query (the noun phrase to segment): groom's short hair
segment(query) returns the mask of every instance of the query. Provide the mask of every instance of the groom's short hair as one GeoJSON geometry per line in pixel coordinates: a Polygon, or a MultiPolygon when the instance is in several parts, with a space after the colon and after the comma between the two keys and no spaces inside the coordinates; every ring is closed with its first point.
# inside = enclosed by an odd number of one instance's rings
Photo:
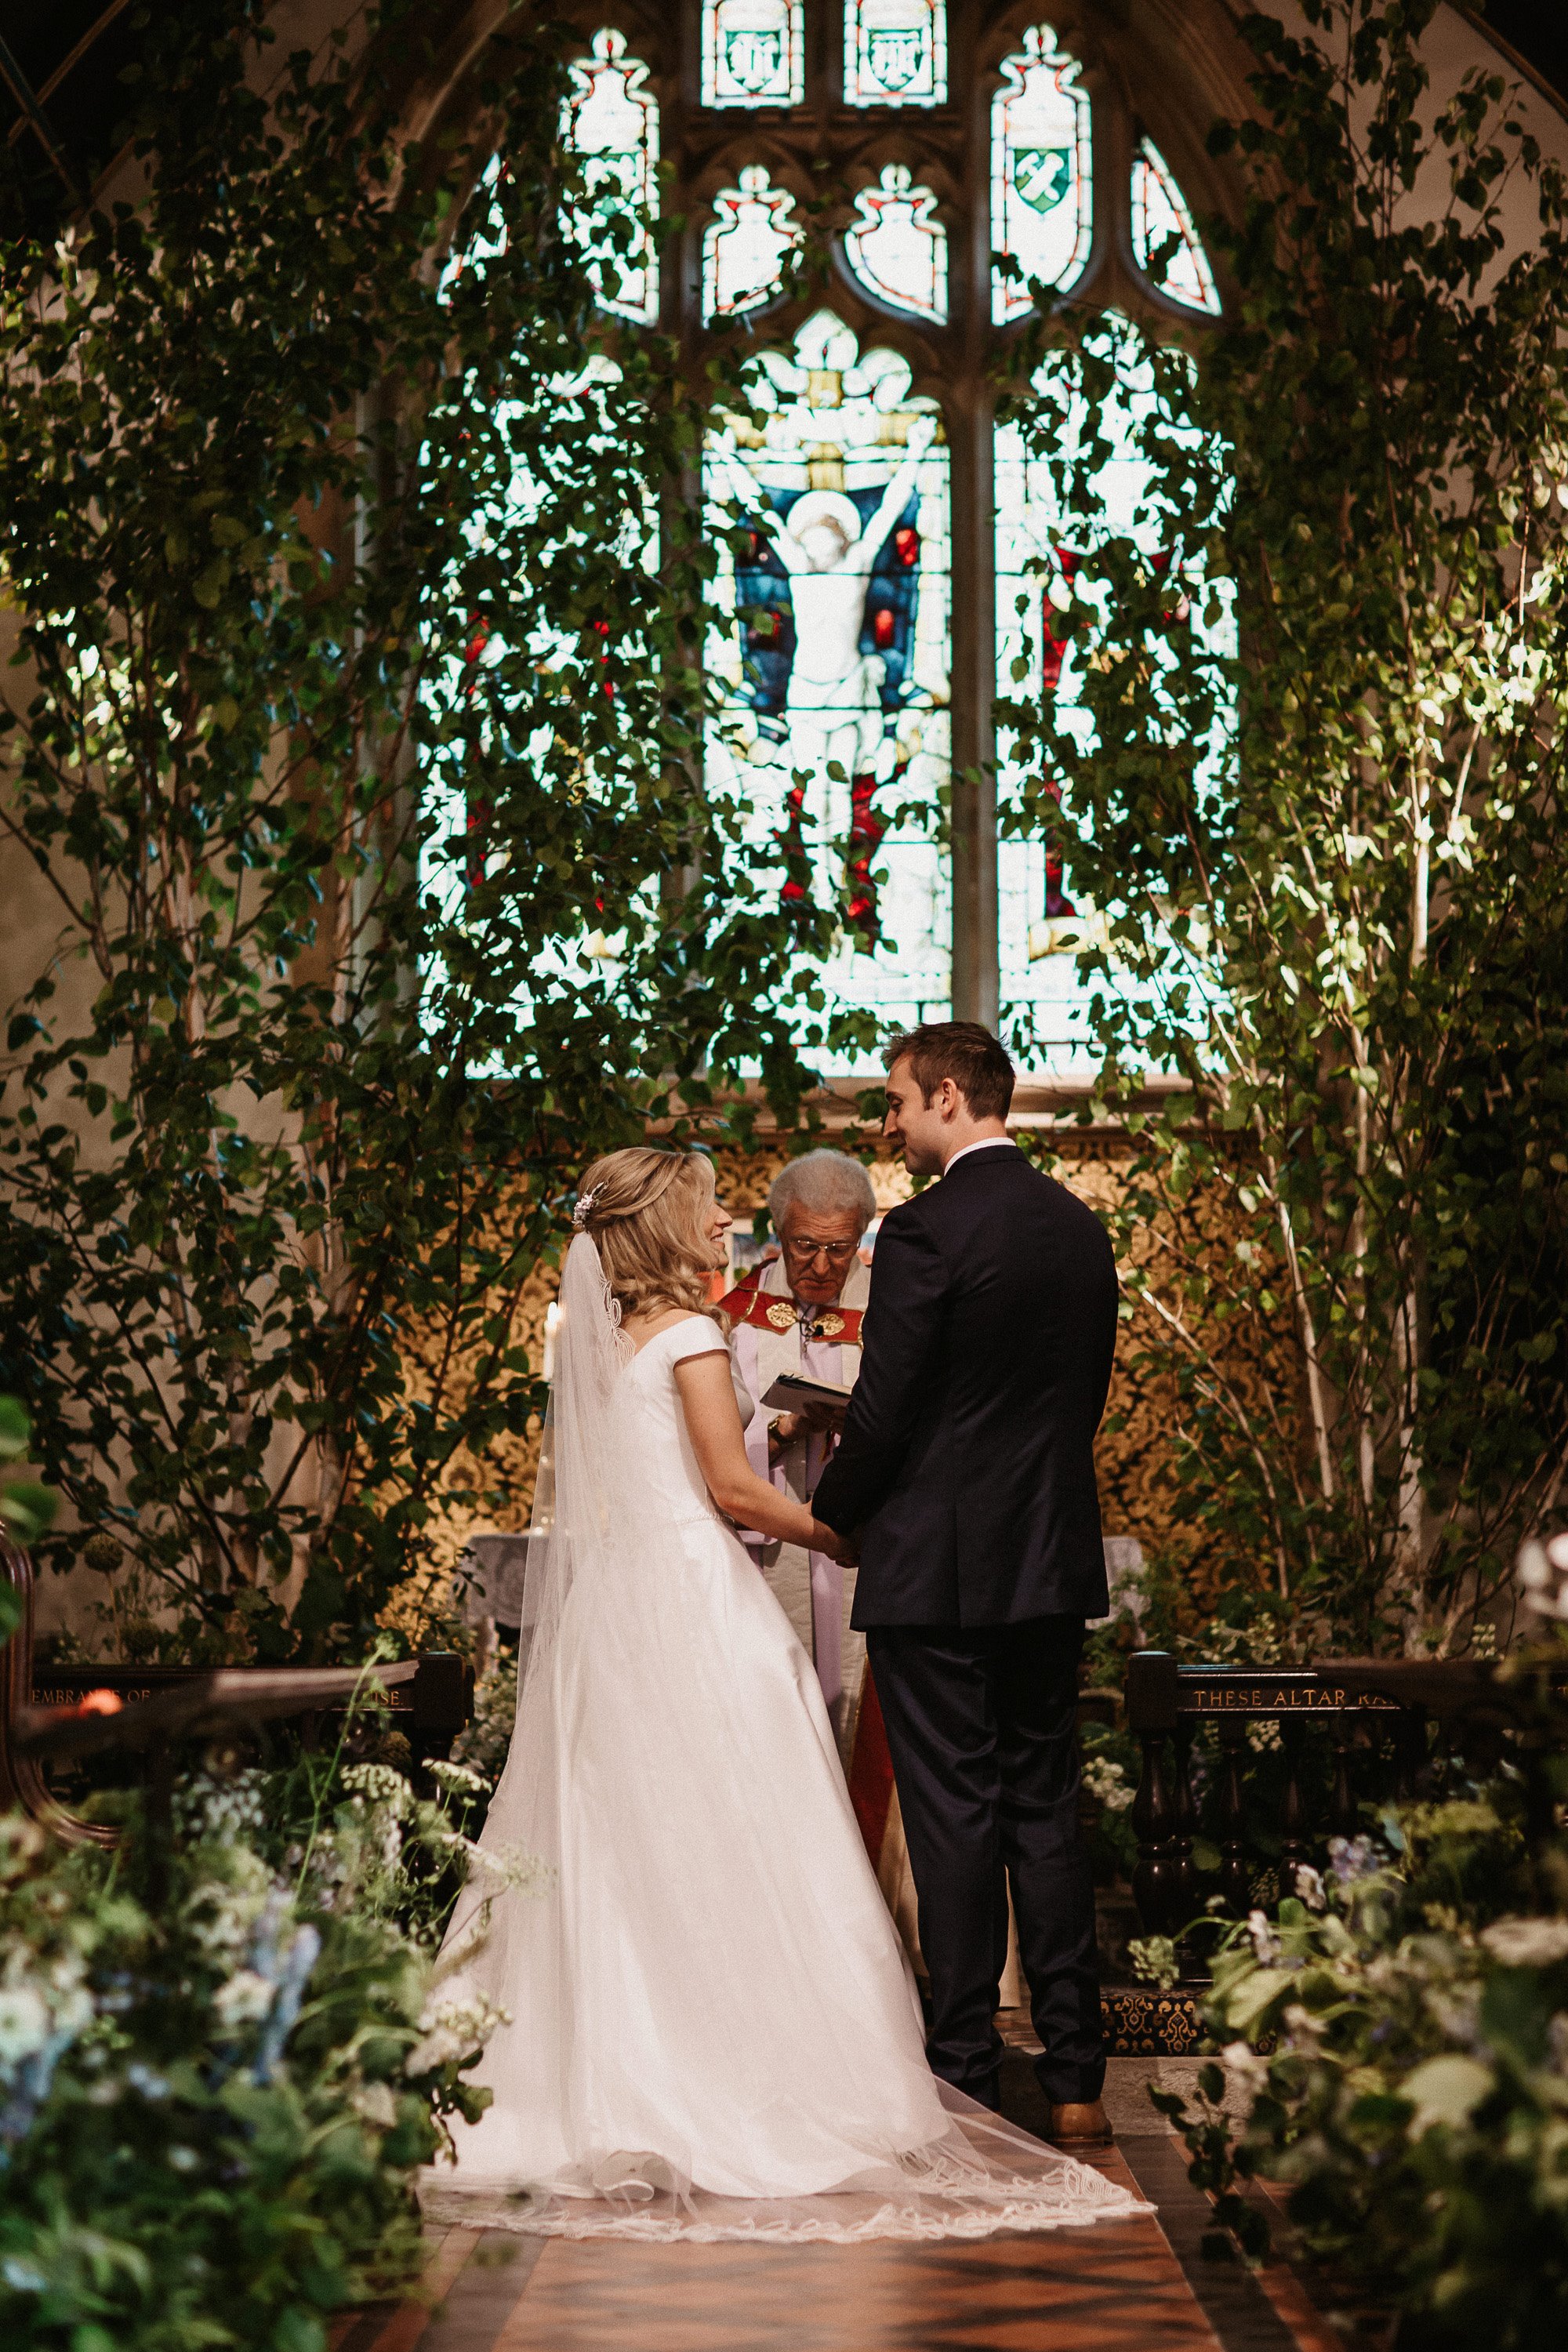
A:
{"type": "Polygon", "coordinates": [[[1015,1066],[996,1038],[978,1023],[954,1022],[925,1024],[894,1038],[885,1051],[885,1065],[889,1074],[900,1061],[907,1060],[926,1106],[941,1081],[950,1078],[974,1118],[1006,1118],[1015,1086],[1015,1066]]]}

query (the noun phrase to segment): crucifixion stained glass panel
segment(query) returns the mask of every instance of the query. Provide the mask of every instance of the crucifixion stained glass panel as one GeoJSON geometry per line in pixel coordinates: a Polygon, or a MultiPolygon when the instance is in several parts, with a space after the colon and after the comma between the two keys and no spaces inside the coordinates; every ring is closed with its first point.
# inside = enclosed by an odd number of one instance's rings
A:
{"type": "Polygon", "coordinates": [[[821,975],[831,1001],[900,1022],[943,1016],[951,991],[947,878],[935,835],[940,795],[949,773],[949,523],[947,457],[933,401],[911,395],[910,362],[889,350],[860,351],[856,335],[831,311],[818,311],[784,350],[761,355],[759,394],[765,427],[731,417],[710,442],[708,495],[750,527],[750,552],[722,564],[708,664],[724,689],[707,754],[710,780],[749,804],[761,862],[777,870],[780,908],[837,908],[842,942],[821,975]]]}

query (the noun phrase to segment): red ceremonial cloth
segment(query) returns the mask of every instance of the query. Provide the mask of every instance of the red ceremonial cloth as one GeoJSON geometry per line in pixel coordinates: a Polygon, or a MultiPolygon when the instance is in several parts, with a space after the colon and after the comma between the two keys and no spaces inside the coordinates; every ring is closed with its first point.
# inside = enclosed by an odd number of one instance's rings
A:
{"type": "Polygon", "coordinates": [[[879,1866],[893,1792],[894,1776],[882,1716],[871,1670],[867,1664],[849,1774],[849,1794],[872,1866],[879,1866]]]}

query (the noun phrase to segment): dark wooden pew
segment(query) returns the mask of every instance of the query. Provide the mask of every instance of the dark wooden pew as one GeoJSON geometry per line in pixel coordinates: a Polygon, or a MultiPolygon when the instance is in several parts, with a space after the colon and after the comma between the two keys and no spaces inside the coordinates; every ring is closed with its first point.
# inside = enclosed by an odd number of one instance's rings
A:
{"type": "Polygon", "coordinates": [[[23,1601],[23,1622],[0,1654],[0,1808],[16,1806],[64,1843],[113,1845],[119,1833],[110,1826],[82,1820],[59,1802],[47,1786],[47,1761],[111,1748],[144,1748],[152,1757],[154,1797],[163,1801],[170,1748],[177,1738],[231,1730],[284,1716],[322,1719],[342,1715],[368,1682],[379,1687],[386,1727],[405,1732],[416,1766],[445,1756],[471,1715],[473,1677],[469,1664],[454,1652],[433,1652],[415,1660],[360,1668],[128,1666],[104,1662],[34,1670],[34,1578],[26,1553],[0,1537],[0,1571],[23,1601]]]}

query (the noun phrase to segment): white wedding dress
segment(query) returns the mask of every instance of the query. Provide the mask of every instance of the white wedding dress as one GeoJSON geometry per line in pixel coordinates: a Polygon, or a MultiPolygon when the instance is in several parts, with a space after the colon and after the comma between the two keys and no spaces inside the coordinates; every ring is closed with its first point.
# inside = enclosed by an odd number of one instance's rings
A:
{"type": "Polygon", "coordinates": [[[549,1535],[538,1622],[507,1768],[491,1805],[482,1847],[527,1850],[550,1866],[544,1888],[486,1896],[484,1870],[472,1875],[447,1937],[446,2000],[481,1997],[510,2012],[475,2071],[495,2099],[477,2126],[456,2126],[457,2166],[427,2174],[423,2198],[431,2215],[553,2235],[834,2240],[971,2236],[1121,2217],[1147,2210],[1094,2171],[1007,2126],[933,2078],[925,2060],[918,1996],[858,1830],[815,1670],[763,1579],[709,1498],[683,1420],[675,1366],[724,1344],[713,1321],[698,1316],[666,1328],[635,1355],[618,1329],[592,1241],[579,1236],[569,1253],[557,1349],[552,1473],[543,1473],[534,1527],[549,1535]]]}

